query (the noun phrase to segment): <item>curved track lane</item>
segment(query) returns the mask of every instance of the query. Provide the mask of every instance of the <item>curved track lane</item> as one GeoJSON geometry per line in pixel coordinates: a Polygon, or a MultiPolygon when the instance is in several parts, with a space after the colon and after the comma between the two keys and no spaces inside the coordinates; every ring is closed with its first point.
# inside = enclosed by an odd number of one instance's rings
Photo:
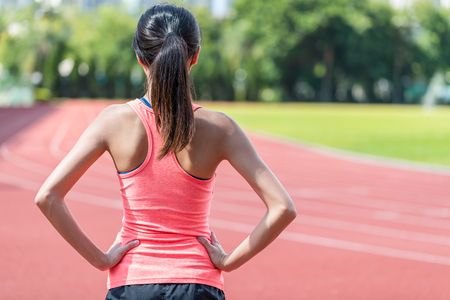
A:
{"type": "MultiPolygon", "coordinates": [[[[225,274],[227,299],[450,299],[450,287],[447,278],[450,271],[450,194],[449,175],[398,168],[339,157],[309,148],[254,134],[249,135],[262,157],[287,189],[296,204],[299,216],[280,238],[254,259],[238,270],[225,274]]],[[[112,102],[75,102],[67,101],[56,109],[46,107],[17,110],[0,108],[0,163],[1,239],[0,286],[6,299],[102,299],[106,292],[106,274],[94,269],[63,241],[34,205],[34,195],[50,172],[71,148],[83,131],[99,112],[112,102]]],[[[117,178],[111,159],[104,154],[88,171],[67,196],[69,206],[84,230],[103,250],[109,247],[121,225],[121,204],[117,178]]],[[[227,251],[231,250],[248,234],[264,213],[264,206],[248,185],[226,162],[219,167],[210,219],[210,225],[227,251]]]]}

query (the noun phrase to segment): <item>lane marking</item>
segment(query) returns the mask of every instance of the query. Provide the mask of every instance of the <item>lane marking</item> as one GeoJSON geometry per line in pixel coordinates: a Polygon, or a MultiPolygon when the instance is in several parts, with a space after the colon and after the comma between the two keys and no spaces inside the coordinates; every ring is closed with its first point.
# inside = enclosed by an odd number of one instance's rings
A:
{"type": "Polygon", "coordinates": [[[450,167],[443,165],[422,162],[410,161],[408,160],[368,154],[346,150],[320,144],[267,131],[252,128],[248,128],[248,130],[253,136],[262,140],[266,140],[310,152],[337,159],[344,161],[349,161],[355,163],[360,163],[371,166],[384,167],[398,170],[411,171],[419,173],[424,173],[447,176],[450,176],[450,167]]]}
{"type": "MultiPolygon", "coordinates": [[[[288,166],[279,166],[277,167],[275,163],[271,162],[267,164],[273,169],[276,170],[277,176],[286,180],[290,180],[290,182],[313,181],[330,184],[338,185],[347,184],[351,184],[355,185],[355,182],[361,182],[361,175],[357,174],[352,174],[346,173],[346,169],[339,172],[332,173],[328,165],[325,165],[328,169],[317,170],[310,166],[302,166],[302,172],[299,174],[298,167],[288,166]]],[[[442,193],[450,193],[449,187],[443,184],[435,184],[433,187],[433,193],[417,191],[418,190],[430,189],[429,183],[419,182],[419,180],[414,180],[414,182],[408,182],[389,179],[383,179],[366,176],[364,184],[372,188],[380,188],[391,191],[396,191],[396,189],[386,188],[383,186],[391,186],[393,185],[402,186],[401,190],[414,189],[414,193],[425,194],[429,196],[442,196],[442,193]]],[[[435,174],[430,174],[433,176],[439,176],[435,174]]],[[[403,174],[399,176],[404,178],[403,174]]],[[[370,170],[365,173],[369,174],[370,170]]],[[[287,187],[290,184],[286,184],[287,187]]]]}
{"type": "Polygon", "coordinates": [[[27,190],[34,192],[38,192],[42,184],[32,181],[12,176],[6,174],[0,173],[0,182],[2,182],[6,184],[18,187],[27,190]]]}
{"type": "Polygon", "coordinates": [[[59,160],[63,159],[67,153],[60,149],[60,145],[74,122],[78,113],[76,109],[72,108],[73,109],[67,109],[64,117],[53,136],[49,144],[49,150],[52,156],[53,156],[59,160]]]}
{"type": "MultiPolygon", "coordinates": [[[[444,206],[430,205],[378,198],[369,196],[351,195],[344,194],[346,193],[329,191],[321,189],[305,188],[287,188],[288,193],[292,198],[300,200],[310,200],[317,199],[322,203],[327,203],[358,208],[364,208],[376,211],[390,211],[398,213],[412,214],[413,215],[439,218],[440,219],[448,216],[448,208],[444,206]]],[[[259,201],[257,194],[250,190],[238,190],[220,185],[216,185],[221,192],[228,195],[228,197],[238,197],[250,201],[258,199],[259,201]]]]}
{"type": "MultiPolygon", "coordinates": [[[[68,110],[65,117],[52,138],[49,148],[51,153],[58,158],[64,157],[67,153],[60,149],[60,145],[79,113],[74,109],[68,110]]],[[[1,148],[1,153],[8,161],[12,162],[30,171],[30,166],[32,166],[31,170],[42,175],[48,176],[53,169],[39,164],[21,157],[13,156],[4,142],[1,148]]],[[[397,218],[397,213],[381,208],[374,207],[374,205],[366,202],[361,202],[362,205],[354,206],[357,207],[365,207],[379,210],[374,213],[374,219],[393,220],[397,218]],[[396,218],[384,218],[389,214],[393,216],[396,215],[396,218]]],[[[323,199],[324,201],[334,203],[341,204],[341,201],[333,201],[331,195],[337,193],[330,193],[316,192],[312,194],[304,195],[305,189],[293,189],[290,193],[296,197],[299,191],[301,197],[316,197],[327,196],[327,199],[323,199]]],[[[442,218],[448,216],[448,208],[444,207],[431,207],[423,209],[424,215],[430,217],[442,218]]],[[[105,169],[106,165],[100,164],[98,161],[92,169],[94,172],[111,175],[111,171],[105,169]]],[[[92,112],[85,107],[82,107],[81,110],[84,114],[85,118],[89,122],[88,112],[92,112]]],[[[387,206],[392,203],[398,204],[400,201],[392,200],[383,200],[387,206]]],[[[95,182],[87,181],[82,183],[83,185],[90,186],[95,186],[95,182]]],[[[354,205],[354,203],[342,203],[344,205],[354,205]]],[[[96,117],[92,113],[89,118],[96,117]]],[[[422,205],[420,204],[412,203],[412,205],[422,205]]],[[[409,203],[402,202],[399,204],[407,204],[409,203]]]]}
{"type": "Polygon", "coordinates": [[[8,148],[7,144],[5,141],[0,147],[0,153],[3,158],[8,162],[12,164],[34,173],[46,176],[49,176],[53,170],[53,168],[35,162],[16,155],[11,153],[8,148]]]}
{"type": "MultiPolygon", "coordinates": [[[[411,260],[416,261],[450,266],[450,257],[435,255],[412,251],[391,248],[353,242],[298,233],[287,231],[285,231],[280,234],[279,239],[307,244],[357,252],[376,255],[411,260]]],[[[254,228],[254,225],[216,219],[210,219],[210,226],[227,230],[245,233],[248,234],[252,232],[254,228]]]]}
{"type": "MultiPolygon", "coordinates": [[[[425,215],[425,216],[394,212],[388,210],[374,209],[331,203],[305,199],[293,198],[294,202],[297,207],[306,212],[316,212],[334,216],[339,216],[363,219],[364,220],[380,220],[392,223],[403,224],[428,228],[450,230],[450,220],[446,219],[438,218],[434,216],[425,215]]],[[[216,199],[219,199],[225,202],[235,203],[236,201],[255,202],[254,198],[247,198],[244,196],[249,194],[244,192],[240,197],[238,192],[231,195],[224,193],[215,192],[216,199]]]]}
{"type": "MultiPolygon", "coordinates": [[[[65,199],[89,204],[103,207],[122,210],[122,201],[120,200],[97,196],[85,193],[75,191],[71,191],[66,195],[65,199]]],[[[42,184],[37,182],[20,178],[6,174],[0,172],[0,182],[2,182],[14,186],[37,193],[39,190],[42,184]]]]}
{"type": "MultiPolygon", "coordinates": [[[[450,229],[450,222],[441,219],[441,216],[434,214],[430,214],[429,210],[425,210],[426,219],[419,216],[411,216],[384,210],[374,210],[371,219],[382,220],[403,224],[412,225],[417,225],[432,228],[450,229]],[[430,222],[429,217],[437,217],[439,222],[438,223],[430,222]]],[[[13,155],[9,150],[6,143],[1,144],[1,154],[6,160],[33,172],[43,175],[48,176],[53,169],[35,162],[13,155]]],[[[306,200],[301,200],[300,206],[303,206],[304,210],[326,213],[343,216],[350,216],[354,215],[352,212],[344,213],[340,210],[333,209],[331,210],[326,208],[327,204],[324,202],[316,203],[306,200]],[[304,207],[308,203],[313,205],[308,205],[308,207],[304,207]]],[[[103,185],[116,184],[116,181],[95,178],[85,175],[84,178],[91,178],[95,180],[80,181],[79,184],[86,186],[100,188],[107,190],[111,190],[103,186],[103,185]],[[99,185],[99,181],[102,181],[102,185],[99,185]]],[[[247,196],[254,196],[253,192],[249,191],[241,191],[233,190],[232,193],[235,197],[241,195],[244,200],[248,198],[247,196]]],[[[305,193],[300,193],[304,196],[318,197],[319,194],[315,193],[311,193],[310,189],[305,193]]],[[[345,210],[346,206],[332,203],[331,205],[339,205],[345,210]]],[[[351,207],[357,209],[365,209],[358,207],[351,207]]],[[[227,190],[231,193],[231,188],[227,190]]],[[[226,189],[228,188],[221,187],[221,189],[226,189]]],[[[233,197],[229,199],[235,200],[233,197]]],[[[225,198],[227,196],[220,196],[225,198]]]]}
{"type": "MultiPolygon", "coordinates": [[[[427,254],[411,251],[401,250],[364,244],[345,241],[302,234],[291,232],[285,232],[280,237],[282,239],[311,244],[360,252],[400,258],[443,264],[448,265],[449,257],[427,254]]],[[[73,191],[68,196],[69,200],[73,200],[99,206],[117,209],[122,209],[121,201],[73,191]]],[[[231,227],[235,231],[242,232],[243,228],[248,234],[255,226],[246,224],[215,219],[211,219],[213,223],[225,225],[229,231],[231,227]],[[239,230],[235,229],[240,226],[239,230]]],[[[15,185],[19,182],[21,188],[36,190],[40,188],[40,184],[27,180],[16,178],[17,181],[12,182],[11,177],[5,179],[5,174],[1,174],[0,180],[9,184],[15,185]]],[[[66,133],[61,137],[59,143],[54,142],[56,146],[53,150],[57,152],[59,149],[60,153],[65,153],[59,147],[68,130],[67,128],[66,133]]]]}
{"type": "MultiPolygon", "coordinates": [[[[378,236],[412,241],[422,243],[427,243],[450,246],[450,237],[446,236],[424,233],[385,227],[361,223],[340,220],[313,216],[302,214],[301,214],[294,220],[294,224],[299,224],[332,229],[378,236]]],[[[226,203],[214,198],[211,208],[216,211],[231,213],[259,218],[263,216],[266,211],[264,208],[259,208],[245,205],[226,203]]]]}
{"type": "MultiPolygon", "coordinates": [[[[50,167],[14,154],[9,150],[8,145],[21,131],[20,131],[7,138],[0,146],[0,155],[8,162],[14,165],[22,168],[28,172],[32,172],[47,177],[52,173],[55,167],[50,167]]],[[[53,136],[49,146],[52,156],[59,160],[65,157],[67,153],[60,149],[60,144],[68,130],[74,118],[64,118],[69,121],[63,121],[64,124],[61,124],[53,136]]],[[[117,177],[114,177],[116,180],[102,179],[84,175],[83,178],[92,180],[80,180],[79,183],[84,186],[99,188],[109,191],[111,189],[103,186],[106,185],[116,184],[117,186],[117,177]]],[[[107,172],[108,175],[111,175],[111,172],[107,172]]],[[[92,171],[92,168],[88,169],[92,171]]]]}
{"type": "MultiPolygon", "coordinates": [[[[416,232],[371,225],[332,219],[304,215],[300,215],[294,222],[295,223],[314,226],[368,234],[392,238],[408,240],[418,242],[423,242],[450,246],[450,238],[445,236],[421,233],[416,232]]],[[[122,209],[122,201],[98,196],[93,196],[89,194],[72,191],[67,194],[68,199],[76,201],[109,208],[122,209]]],[[[250,216],[260,217],[265,213],[265,209],[243,205],[227,203],[226,204],[216,198],[212,205],[212,209],[230,213],[245,215],[250,216]]],[[[0,173],[0,181],[15,186],[37,192],[42,184],[27,180],[0,173]]]]}
{"type": "MultiPolygon", "coordinates": [[[[289,241],[351,251],[363,253],[423,262],[445,265],[450,265],[450,257],[436,255],[412,251],[397,249],[366,244],[335,239],[310,235],[288,231],[284,231],[278,238],[289,241]]],[[[69,200],[86,203],[88,204],[122,210],[122,206],[121,201],[77,192],[73,192],[69,200]]],[[[236,222],[210,218],[209,223],[211,227],[219,228],[237,232],[247,233],[248,234],[253,231],[255,225],[252,225],[236,222]]],[[[25,180],[0,173],[0,181],[29,190],[36,191],[40,186],[39,184],[29,180],[25,180]]]]}
{"type": "MultiPolygon", "coordinates": [[[[68,153],[61,149],[61,144],[66,136],[67,136],[68,132],[73,125],[79,113],[79,111],[73,107],[66,110],[66,114],[52,138],[49,145],[49,149],[52,156],[60,160],[62,160],[68,153]]],[[[111,176],[111,172],[103,168],[99,168],[98,163],[96,167],[91,168],[91,171],[105,175],[111,176]]],[[[80,109],[83,111],[83,108],[80,109]]]]}
{"type": "MultiPolygon", "coordinates": [[[[30,172],[48,177],[53,171],[57,167],[50,167],[46,165],[41,164],[16,155],[10,152],[8,147],[6,143],[3,143],[0,147],[0,153],[3,158],[8,162],[14,165],[22,168],[30,172]]],[[[113,185],[117,186],[118,180],[96,178],[88,175],[84,175],[77,183],[83,186],[93,187],[110,191],[110,187],[104,187],[108,185],[113,185]],[[90,179],[88,180],[82,180],[85,179],[90,179]]],[[[89,171],[93,171],[90,168],[89,171]]]]}

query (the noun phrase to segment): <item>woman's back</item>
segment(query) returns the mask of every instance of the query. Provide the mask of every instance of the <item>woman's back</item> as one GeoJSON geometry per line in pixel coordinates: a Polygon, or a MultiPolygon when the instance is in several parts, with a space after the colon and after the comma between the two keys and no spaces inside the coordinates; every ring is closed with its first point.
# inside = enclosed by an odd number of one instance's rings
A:
{"type": "MultiPolygon", "coordinates": [[[[223,145],[225,136],[235,130],[233,121],[223,113],[211,111],[201,108],[194,111],[195,127],[194,136],[187,146],[181,151],[175,154],[181,167],[188,173],[199,178],[208,179],[213,176],[218,165],[223,159],[223,153],[219,146],[223,145]]],[[[144,125],[139,117],[133,109],[128,105],[124,104],[112,105],[103,112],[105,120],[109,119],[108,125],[105,126],[108,136],[108,143],[109,151],[119,172],[127,172],[134,169],[144,161],[148,150],[148,143],[147,134],[144,125]]]]}
{"type": "MultiPolygon", "coordinates": [[[[113,288],[124,285],[139,284],[172,283],[171,282],[204,284],[223,289],[223,279],[220,272],[212,263],[206,250],[197,240],[198,236],[210,236],[208,221],[215,175],[208,179],[199,179],[186,172],[179,164],[175,154],[171,153],[158,160],[157,156],[163,143],[155,124],[154,111],[141,100],[137,99],[128,103],[144,128],[144,132],[130,137],[123,135],[128,130],[132,132],[133,128],[120,128],[135,123],[131,114],[129,120],[116,128],[122,134],[110,136],[114,140],[109,148],[114,160],[120,163],[127,152],[114,139],[128,139],[131,145],[138,145],[140,153],[146,153],[144,160],[130,171],[118,173],[124,211],[123,226],[119,236],[123,244],[136,239],[140,241],[139,246],[131,250],[123,257],[122,262],[109,271],[108,288],[113,288]],[[123,157],[114,157],[117,152],[122,152],[123,157]]],[[[196,141],[205,141],[201,144],[207,147],[207,140],[199,135],[196,141]]],[[[197,147],[191,147],[186,152],[188,157],[197,147]]],[[[122,106],[115,109],[127,109],[122,106]]],[[[195,162],[188,160],[192,166],[195,162]]],[[[194,109],[200,107],[193,105],[194,109]]]]}

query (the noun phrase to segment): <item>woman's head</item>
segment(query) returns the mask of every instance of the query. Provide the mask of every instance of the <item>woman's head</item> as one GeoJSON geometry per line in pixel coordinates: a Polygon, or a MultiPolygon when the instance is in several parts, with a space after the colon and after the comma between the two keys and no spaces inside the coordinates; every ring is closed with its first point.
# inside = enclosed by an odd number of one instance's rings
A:
{"type": "Polygon", "coordinates": [[[181,151],[190,141],[194,132],[194,121],[191,103],[192,99],[190,91],[189,71],[192,64],[196,62],[201,38],[201,31],[195,18],[187,9],[168,4],[152,6],[140,18],[133,41],[133,46],[138,58],[148,72],[148,84],[150,100],[155,114],[156,123],[164,142],[158,157],[162,159],[167,153],[181,151]]]}

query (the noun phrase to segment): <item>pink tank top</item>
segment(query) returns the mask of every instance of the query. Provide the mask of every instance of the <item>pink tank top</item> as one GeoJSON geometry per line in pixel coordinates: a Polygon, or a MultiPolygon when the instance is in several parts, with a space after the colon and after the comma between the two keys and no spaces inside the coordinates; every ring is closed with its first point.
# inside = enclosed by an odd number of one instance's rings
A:
{"type": "MultiPolygon", "coordinates": [[[[182,169],[173,153],[166,156],[160,160],[156,158],[162,143],[156,128],[153,110],[137,99],[127,103],[133,108],[144,124],[148,138],[148,153],[143,163],[135,170],[125,173],[118,174],[121,194],[123,199],[123,225],[121,230],[122,244],[138,238],[141,242],[137,247],[130,250],[123,258],[119,264],[109,270],[107,287],[109,289],[124,285],[164,283],[195,283],[213,286],[223,290],[223,279],[222,272],[213,265],[205,249],[197,240],[197,236],[210,237],[208,219],[215,177],[205,180],[195,178],[182,169]]],[[[193,104],[194,110],[201,106],[193,104]]]]}

